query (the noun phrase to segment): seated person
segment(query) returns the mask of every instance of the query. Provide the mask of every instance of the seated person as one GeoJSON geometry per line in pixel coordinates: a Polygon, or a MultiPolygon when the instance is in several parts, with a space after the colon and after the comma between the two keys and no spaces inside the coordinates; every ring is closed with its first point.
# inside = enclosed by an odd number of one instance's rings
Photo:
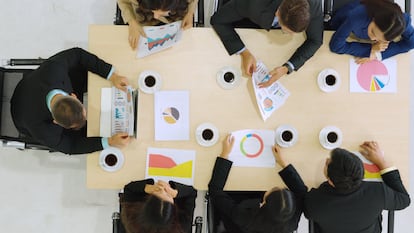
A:
{"type": "Polygon", "coordinates": [[[82,49],[78,48],[73,48],[61,52],[51,57],[42,63],[38,68],[27,75],[19,82],[14,91],[11,101],[11,112],[14,123],[20,133],[31,138],[48,147],[67,154],[83,154],[101,150],[109,146],[123,147],[129,143],[129,138],[127,133],[119,133],[109,138],[91,137],[86,137],[86,110],[82,103],[83,99],[83,95],[87,90],[87,71],[92,72],[111,81],[113,85],[120,89],[126,90],[129,81],[124,77],[117,75],[111,65],[82,49]]]}
{"type": "Polygon", "coordinates": [[[223,190],[231,168],[232,162],[228,160],[228,156],[232,149],[234,142],[234,138],[228,135],[223,142],[223,147],[221,155],[217,157],[210,182],[208,191],[214,208],[223,222],[228,233],[247,233],[251,232],[262,233],[283,233],[292,232],[297,229],[302,211],[303,202],[303,198],[307,191],[307,188],[293,166],[285,163],[279,147],[277,146],[273,147],[273,152],[277,163],[283,168],[279,173],[281,177],[290,190],[277,187],[275,187],[265,192],[263,199],[250,199],[237,203],[223,190]]]}
{"type": "MultiPolygon", "coordinates": [[[[321,2],[320,0],[231,0],[220,8],[211,18],[211,24],[223,43],[229,55],[240,54],[242,59],[242,71],[250,76],[256,69],[256,60],[252,53],[246,47],[237,33],[232,23],[242,19],[247,18],[266,30],[280,26],[282,31],[291,34],[306,31],[306,39],[303,44],[299,47],[286,63],[270,71],[271,77],[269,80],[260,84],[261,88],[269,86],[284,75],[289,74],[294,70],[298,70],[308,59],[312,57],[322,44],[323,40],[323,20],[321,2]]],[[[273,52],[278,56],[276,51],[273,52]]]]}
{"type": "Polygon", "coordinates": [[[381,169],[381,175],[384,182],[369,182],[363,181],[364,172],[363,163],[357,156],[346,150],[337,148],[332,151],[330,157],[326,161],[324,171],[327,181],[323,183],[316,189],[312,189],[305,197],[305,207],[304,212],[306,217],[314,221],[315,225],[315,232],[324,233],[381,233],[382,210],[398,210],[406,208],[410,203],[409,195],[403,185],[398,170],[387,163],[383,157],[383,153],[377,143],[372,142],[364,142],[360,147],[360,151],[363,156],[381,169]]]}
{"type": "Polygon", "coordinates": [[[410,14],[402,13],[400,6],[392,1],[388,0],[356,0],[344,6],[335,12],[331,22],[331,27],[336,31],[333,35],[330,42],[330,48],[332,52],[340,54],[349,54],[355,56],[358,64],[364,63],[375,59],[382,60],[401,53],[407,52],[414,47],[414,29],[411,24],[410,14]]]}
{"type": "Polygon", "coordinates": [[[192,27],[193,23],[194,12],[197,5],[198,0],[117,0],[124,22],[129,24],[129,31],[128,40],[132,49],[136,48],[140,35],[146,37],[143,26],[153,26],[161,24],[165,24],[177,21],[182,19],[182,28],[185,29],[192,27]]]}
{"type": "Polygon", "coordinates": [[[127,233],[155,232],[160,233],[192,233],[192,226],[193,214],[195,206],[195,200],[198,192],[192,187],[172,181],[168,183],[163,181],[159,181],[155,184],[153,178],[140,181],[135,181],[128,184],[124,187],[124,195],[121,204],[121,220],[127,233]]]}

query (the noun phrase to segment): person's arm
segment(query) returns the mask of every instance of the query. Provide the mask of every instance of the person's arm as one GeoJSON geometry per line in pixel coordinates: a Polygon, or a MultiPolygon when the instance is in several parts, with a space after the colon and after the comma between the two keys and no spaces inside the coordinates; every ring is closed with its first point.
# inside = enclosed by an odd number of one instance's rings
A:
{"type": "Polygon", "coordinates": [[[401,53],[405,53],[414,48],[414,29],[412,25],[411,24],[411,19],[409,15],[408,14],[404,14],[405,19],[406,27],[402,35],[400,40],[396,42],[390,42],[387,49],[385,51],[381,52],[382,59],[385,59],[401,53]]]}
{"type": "Polygon", "coordinates": [[[385,196],[384,208],[390,210],[398,210],[406,208],[410,203],[410,197],[403,184],[398,170],[390,165],[385,159],[383,151],[380,148],[377,142],[372,141],[367,141],[360,145],[360,151],[363,156],[367,159],[373,163],[378,166],[381,171],[381,175],[385,184],[384,189],[384,198],[385,196]]]}
{"type": "Polygon", "coordinates": [[[174,197],[174,201],[178,208],[181,227],[183,228],[184,232],[188,233],[191,232],[192,226],[192,221],[194,216],[195,202],[197,195],[197,190],[192,186],[190,186],[176,182],[170,180],[169,184],[171,188],[177,190],[177,194],[175,198],[174,197]]]}
{"type": "Polygon", "coordinates": [[[134,201],[141,200],[151,191],[145,190],[147,189],[154,186],[154,180],[152,179],[145,179],[147,180],[133,181],[124,186],[124,200],[127,201],[134,201]]]}
{"type": "Polygon", "coordinates": [[[281,149],[278,145],[274,145],[272,149],[276,162],[276,163],[280,165],[282,169],[279,173],[282,179],[289,189],[290,190],[296,194],[305,195],[308,189],[306,185],[304,183],[298,172],[296,170],[291,164],[286,162],[281,150],[281,149]]]}
{"type": "Polygon", "coordinates": [[[183,17],[182,28],[185,29],[191,28],[193,25],[194,12],[195,12],[198,2],[198,0],[191,0],[189,1],[188,10],[185,16],[183,17]]]}
{"type": "Polygon", "coordinates": [[[311,58],[320,47],[323,42],[323,19],[321,3],[320,1],[312,1],[313,4],[310,5],[311,20],[306,31],[306,39],[303,44],[299,47],[297,49],[288,61],[292,64],[294,70],[298,70],[307,60],[311,58]]]}
{"type": "Polygon", "coordinates": [[[216,161],[213,170],[211,179],[208,186],[209,188],[209,192],[212,193],[219,191],[222,191],[224,187],[226,182],[232,165],[232,161],[228,160],[228,157],[232,149],[234,142],[234,137],[232,137],[229,133],[223,141],[223,148],[221,153],[219,157],[216,158],[216,161]]]}

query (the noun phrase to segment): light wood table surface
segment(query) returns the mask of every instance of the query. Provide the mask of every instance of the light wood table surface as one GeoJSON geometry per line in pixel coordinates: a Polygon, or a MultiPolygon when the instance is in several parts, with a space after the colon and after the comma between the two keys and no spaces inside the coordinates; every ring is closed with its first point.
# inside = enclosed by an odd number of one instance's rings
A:
{"type": "MultiPolygon", "coordinates": [[[[409,163],[409,54],[396,56],[398,67],[398,92],[394,94],[349,93],[349,62],[350,56],[333,54],[329,51],[328,42],[333,32],[325,32],[323,45],[317,52],[299,71],[282,78],[281,82],[291,93],[284,106],[274,112],[272,116],[265,122],[260,117],[249,78],[244,76],[239,87],[232,90],[224,90],[216,84],[216,74],[223,66],[233,66],[240,69],[240,56],[229,56],[212,28],[195,28],[184,31],[182,42],[169,49],[142,59],[136,59],[136,51],[132,51],[127,41],[127,26],[111,26],[91,25],[89,31],[89,51],[115,66],[117,73],[127,77],[134,88],[138,88],[138,75],[145,70],[154,70],[160,74],[163,82],[162,90],[190,90],[190,141],[154,142],[154,96],[140,92],[138,120],[138,138],[122,150],[125,157],[125,163],[122,169],[113,173],[105,172],[98,164],[99,151],[87,156],[87,188],[119,189],[130,181],[144,179],[147,147],[182,149],[196,150],[195,175],[195,188],[206,191],[216,157],[221,151],[221,141],[228,132],[244,129],[274,129],[283,124],[290,124],[297,129],[299,136],[298,142],[292,147],[283,150],[286,160],[294,165],[308,186],[317,186],[324,181],[323,171],[324,163],[330,152],[321,146],[318,139],[320,130],[327,125],[339,126],[343,134],[343,142],[341,147],[351,150],[358,150],[360,144],[365,140],[375,140],[379,142],[387,158],[400,169],[404,182],[408,185],[409,163]],[[219,130],[220,138],[218,143],[208,148],[198,145],[195,138],[195,131],[198,125],[205,122],[213,123],[219,130]],[[321,92],[317,84],[317,76],[325,68],[333,68],[340,74],[342,83],[339,89],[332,93],[321,92]]],[[[302,34],[292,35],[283,34],[278,30],[271,31],[248,29],[238,29],[240,35],[252,53],[270,69],[285,63],[304,39],[302,34]]],[[[225,189],[230,190],[265,190],[275,186],[284,186],[278,175],[279,167],[274,168],[252,168],[232,167],[225,189]]],[[[88,92],[88,136],[99,136],[100,106],[100,91],[102,87],[110,87],[109,82],[90,74],[88,92]]]]}

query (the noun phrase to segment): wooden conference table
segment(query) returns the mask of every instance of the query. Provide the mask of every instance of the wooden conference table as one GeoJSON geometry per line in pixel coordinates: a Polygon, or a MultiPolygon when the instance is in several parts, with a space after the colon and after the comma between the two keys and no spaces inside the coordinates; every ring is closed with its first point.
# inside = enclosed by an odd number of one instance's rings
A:
{"type": "MultiPolygon", "coordinates": [[[[298,130],[299,138],[294,146],[283,150],[286,160],[294,165],[308,186],[317,186],[324,180],[323,171],[324,163],[330,152],[320,145],[318,137],[320,130],[327,125],[339,126],[343,134],[343,142],[341,147],[356,151],[364,140],[375,140],[379,142],[387,158],[399,169],[406,184],[408,184],[409,165],[409,54],[404,54],[396,57],[398,65],[398,92],[394,94],[381,94],[349,93],[349,56],[332,54],[327,45],[333,32],[325,32],[323,45],[317,52],[299,71],[282,78],[281,82],[291,93],[284,106],[274,112],[266,122],[262,120],[254,99],[253,90],[248,78],[243,77],[241,85],[232,90],[224,90],[216,84],[216,73],[224,66],[240,67],[240,57],[228,55],[219,39],[211,28],[195,28],[184,31],[182,42],[167,50],[142,59],[136,59],[136,51],[132,51],[127,41],[128,30],[126,26],[105,26],[91,25],[89,31],[89,51],[115,66],[117,73],[127,77],[134,88],[138,88],[138,75],[145,70],[155,70],[162,76],[162,90],[190,90],[190,141],[154,141],[154,96],[140,92],[138,120],[138,138],[122,150],[125,157],[125,163],[121,170],[112,173],[103,171],[98,164],[99,151],[87,156],[87,188],[118,189],[133,180],[144,179],[147,147],[182,149],[196,150],[194,187],[206,191],[216,157],[221,151],[221,141],[228,132],[244,129],[274,129],[283,124],[290,124],[298,130]],[[219,129],[220,137],[219,142],[211,147],[202,147],[196,142],[195,133],[197,126],[205,122],[211,122],[219,129]],[[337,91],[330,93],[322,92],[317,85],[317,76],[325,68],[333,68],[340,74],[342,83],[337,91]]],[[[303,35],[286,35],[277,30],[267,32],[263,30],[241,29],[239,33],[248,48],[270,68],[283,64],[304,40],[303,35]]],[[[225,189],[230,190],[265,190],[276,185],[284,186],[277,173],[281,167],[275,168],[252,168],[232,167],[225,189]]],[[[99,136],[100,106],[100,88],[110,86],[109,82],[90,74],[88,92],[88,136],[99,136]]]]}

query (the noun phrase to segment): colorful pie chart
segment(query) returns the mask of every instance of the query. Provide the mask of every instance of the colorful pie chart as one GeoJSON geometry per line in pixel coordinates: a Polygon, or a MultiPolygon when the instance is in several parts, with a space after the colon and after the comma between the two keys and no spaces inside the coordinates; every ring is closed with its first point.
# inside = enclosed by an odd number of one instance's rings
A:
{"type": "Polygon", "coordinates": [[[371,92],[376,92],[381,90],[389,83],[390,79],[390,77],[387,69],[385,65],[379,61],[377,60],[373,60],[373,61],[366,63],[363,64],[358,67],[357,74],[357,80],[359,85],[365,90],[371,92]]]}
{"type": "Polygon", "coordinates": [[[242,139],[240,143],[240,150],[246,157],[253,158],[257,157],[263,152],[264,146],[263,140],[259,135],[255,134],[246,134],[242,139]]]}
{"type": "Polygon", "coordinates": [[[180,115],[179,111],[175,108],[174,107],[170,107],[170,108],[165,109],[162,114],[164,121],[169,124],[175,124],[179,119],[180,115]]]}

